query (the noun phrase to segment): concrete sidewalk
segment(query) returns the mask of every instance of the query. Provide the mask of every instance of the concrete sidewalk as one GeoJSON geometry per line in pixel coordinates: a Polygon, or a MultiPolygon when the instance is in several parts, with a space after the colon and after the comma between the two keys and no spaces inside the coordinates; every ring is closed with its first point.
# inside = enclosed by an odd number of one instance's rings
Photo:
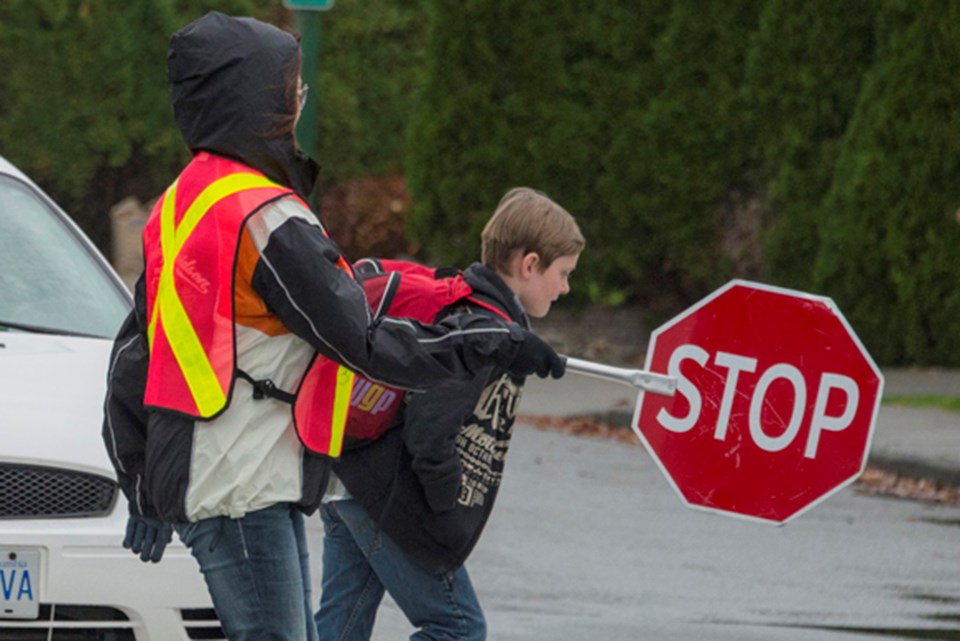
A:
{"type": "MultiPolygon", "coordinates": [[[[942,484],[960,486],[960,414],[941,410],[912,408],[884,403],[881,407],[867,464],[910,477],[927,478],[942,484]]],[[[636,400],[636,391],[627,386],[580,375],[571,374],[558,381],[529,379],[519,411],[527,415],[567,416],[588,414],[606,416],[614,422],[630,424],[636,400]],[[562,389],[563,394],[556,394],[557,386],[562,389]]],[[[960,397],[960,370],[922,369],[885,369],[884,397],[935,395],[960,397]]]]}
{"type": "MultiPolygon", "coordinates": [[[[868,463],[909,477],[926,478],[948,485],[960,486],[960,414],[941,410],[912,408],[885,403],[881,409],[868,463]]],[[[937,395],[960,397],[960,371],[936,369],[892,369],[884,371],[885,381],[884,397],[937,395]]]]}

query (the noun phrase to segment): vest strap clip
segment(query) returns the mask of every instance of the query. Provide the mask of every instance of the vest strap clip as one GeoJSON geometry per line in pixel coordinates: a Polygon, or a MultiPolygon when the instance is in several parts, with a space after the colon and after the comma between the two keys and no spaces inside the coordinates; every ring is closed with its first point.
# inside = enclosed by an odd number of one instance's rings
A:
{"type": "Polygon", "coordinates": [[[288,404],[293,405],[296,399],[296,395],[278,389],[275,384],[271,379],[255,379],[245,371],[237,369],[238,376],[249,382],[253,388],[253,398],[256,400],[262,400],[265,396],[288,404]]]}

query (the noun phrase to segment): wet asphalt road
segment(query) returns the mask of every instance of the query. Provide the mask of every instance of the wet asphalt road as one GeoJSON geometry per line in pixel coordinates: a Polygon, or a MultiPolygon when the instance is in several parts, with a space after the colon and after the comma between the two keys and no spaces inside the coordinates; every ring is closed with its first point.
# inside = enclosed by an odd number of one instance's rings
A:
{"type": "MultiPolygon", "coordinates": [[[[641,640],[792,641],[874,639],[960,639],[960,508],[858,494],[848,487],[781,528],[686,508],[642,447],[612,441],[577,437],[517,425],[498,506],[468,566],[487,616],[490,641],[634,641],[641,640]]],[[[382,607],[373,638],[378,641],[406,639],[414,630],[389,598],[382,607]]],[[[318,517],[309,520],[316,575],[319,571],[321,529],[318,517]]],[[[521,412],[534,413],[543,406],[543,397],[521,406],[521,412]]]]}

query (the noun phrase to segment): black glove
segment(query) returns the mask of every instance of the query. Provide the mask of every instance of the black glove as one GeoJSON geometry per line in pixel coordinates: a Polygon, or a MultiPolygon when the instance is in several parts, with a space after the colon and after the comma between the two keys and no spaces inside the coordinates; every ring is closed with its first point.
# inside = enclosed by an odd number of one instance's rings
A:
{"type": "Polygon", "coordinates": [[[546,378],[548,375],[555,379],[561,378],[565,374],[566,360],[556,353],[553,348],[534,333],[528,330],[523,330],[522,342],[512,362],[506,368],[513,376],[522,377],[535,373],[539,378],[546,378]]]}
{"type": "Polygon", "coordinates": [[[155,563],[160,561],[167,544],[172,540],[172,526],[159,520],[143,516],[131,515],[128,520],[123,546],[135,553],[139,553],[142,561],[155,563]]]}

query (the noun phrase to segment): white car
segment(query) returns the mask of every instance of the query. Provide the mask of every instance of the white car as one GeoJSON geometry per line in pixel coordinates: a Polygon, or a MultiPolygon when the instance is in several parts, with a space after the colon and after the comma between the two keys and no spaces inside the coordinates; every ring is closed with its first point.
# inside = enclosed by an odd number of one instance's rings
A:
{"type": "Polygon", "coordinates": [[[121,546],[127,521],[127,504],[119,489],[101,437],[106,372],[113,337],[132,305],[129,293],[107,262],[67,215],[26,176],[0,156],[0,641],[60,640],[65,641],[166,641],[224,638],[196,563],[175,537],[159,564],[147,564],[121,546]]]}

